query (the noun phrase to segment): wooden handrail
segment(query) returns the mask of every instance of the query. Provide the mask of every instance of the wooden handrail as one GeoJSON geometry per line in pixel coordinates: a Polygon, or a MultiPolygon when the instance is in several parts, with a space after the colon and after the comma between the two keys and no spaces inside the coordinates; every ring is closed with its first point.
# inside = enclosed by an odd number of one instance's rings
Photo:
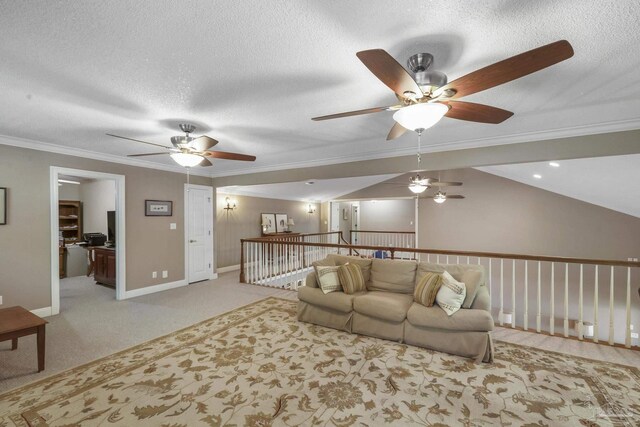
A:
{"type": "Polygon", "coordinates": [[[640,262],[627,261],[621,260],[611,260],[580,258],[517,254],[509,253],[462,251],[434,249],[392,247],[361,245],[348,245],[324,243],[317,243],[297,242],[289,241],[285,242],[271,241],[265,241],[258,238],[253,239],[241,239],[241,244],[243,247],[244,242],[264,243],[274,245],[309,246],[345,249],[382,250],[391,252],[391,258],[393,258],[395,252],[410,253],[416,253],[448,255],[490,258],[497,258],[534,261],[568,263],[598,265],[629,267],[635,267],[640,268],[640,262]]]}
{"type": "Polygon", "coordinates": [[[360,230],[350,230],[350,233],[370,233],[391,234],[414,234],[415,236],[415,231],[380,231],[360,230]]]}

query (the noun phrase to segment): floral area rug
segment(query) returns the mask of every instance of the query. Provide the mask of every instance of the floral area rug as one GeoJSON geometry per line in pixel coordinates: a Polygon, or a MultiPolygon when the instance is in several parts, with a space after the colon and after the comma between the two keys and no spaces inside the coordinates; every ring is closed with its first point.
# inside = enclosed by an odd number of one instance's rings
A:
{"type": "Polygon", "coordinates": [[[640,378],[638,369],[606,363],[500,342],[496,343],[496,355],[494,364],[475,364],[469,360],[428,350],[297,322],[295,301],[268,298],[155,340],[15,390],[0,396],[0,426],[164,426],[168,427],[241,425],[263,426],[325,425],[338,427],[356,425],[456,425],[471,426],[502,425],[525,426],[563,425],[637,425],[640,421],[640,378]]]}

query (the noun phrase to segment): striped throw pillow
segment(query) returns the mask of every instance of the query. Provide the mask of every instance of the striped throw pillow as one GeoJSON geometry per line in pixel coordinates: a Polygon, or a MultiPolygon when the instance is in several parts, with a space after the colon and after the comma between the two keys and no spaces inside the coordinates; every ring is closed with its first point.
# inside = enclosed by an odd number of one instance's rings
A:
{"type": "Polygon", "coordinates": [[[338,267],[338,274],[340,283],[345,294],[353,294],[361,291],[365,291],[366,287],[363,274],[360,265],[348,263],[338,267]]]}
{"type": "Polygon", "coordinates": [[[316,266],[317,277],[319,282],[319,286],[324,294],[341,290],[340,283],[338,277],[338,266],[316,266]]]}
{"type": "Polygon", "coordinates": [[[440,274],[432,272],[427,272],[417,283],[414,293],[414,300],[420,304],[429,307],[433,306],[438,292],[442,284],[442,277],[440,274]]]}

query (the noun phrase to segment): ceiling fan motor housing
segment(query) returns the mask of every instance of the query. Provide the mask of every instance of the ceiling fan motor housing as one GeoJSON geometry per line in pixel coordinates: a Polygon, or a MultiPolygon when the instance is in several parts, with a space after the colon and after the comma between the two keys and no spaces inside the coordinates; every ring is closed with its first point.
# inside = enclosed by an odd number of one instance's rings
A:
{"type": "Polygon", "coordinates": [[[429,70],[433,62],[433,55],[426,53],[418,53],[410,57],[407,62],[407,65],[410,71],[414,74],[414,78],[417,84],[428,92],[430,92],[439,87],[446,85],[448,80],[446,74],[433,70],[429,70]]]}

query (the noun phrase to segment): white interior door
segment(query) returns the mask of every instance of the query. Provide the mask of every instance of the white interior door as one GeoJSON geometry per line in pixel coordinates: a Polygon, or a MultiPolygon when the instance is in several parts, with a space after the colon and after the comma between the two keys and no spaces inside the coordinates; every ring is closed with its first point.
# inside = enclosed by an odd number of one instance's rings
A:
{"type": "Polygon", "coordinates": [[[188,283],[196,282],[213,278],[213,242],[212,238],[213,234],[212,226],[213,220],[213,206],[212,199],[213,195],[212,188],[204,186],[189,185],[186,189],[187,193],[186,226],[187,252],[186,250],[188,274],[188,283]]]}
{"type": "Polygon", "coordinates": [[[331,218],[330,216],[331,230],[329,231],[340,231],[340,208],[339,203],[335,202],[332,202],[331,205],[331,218]]]}

